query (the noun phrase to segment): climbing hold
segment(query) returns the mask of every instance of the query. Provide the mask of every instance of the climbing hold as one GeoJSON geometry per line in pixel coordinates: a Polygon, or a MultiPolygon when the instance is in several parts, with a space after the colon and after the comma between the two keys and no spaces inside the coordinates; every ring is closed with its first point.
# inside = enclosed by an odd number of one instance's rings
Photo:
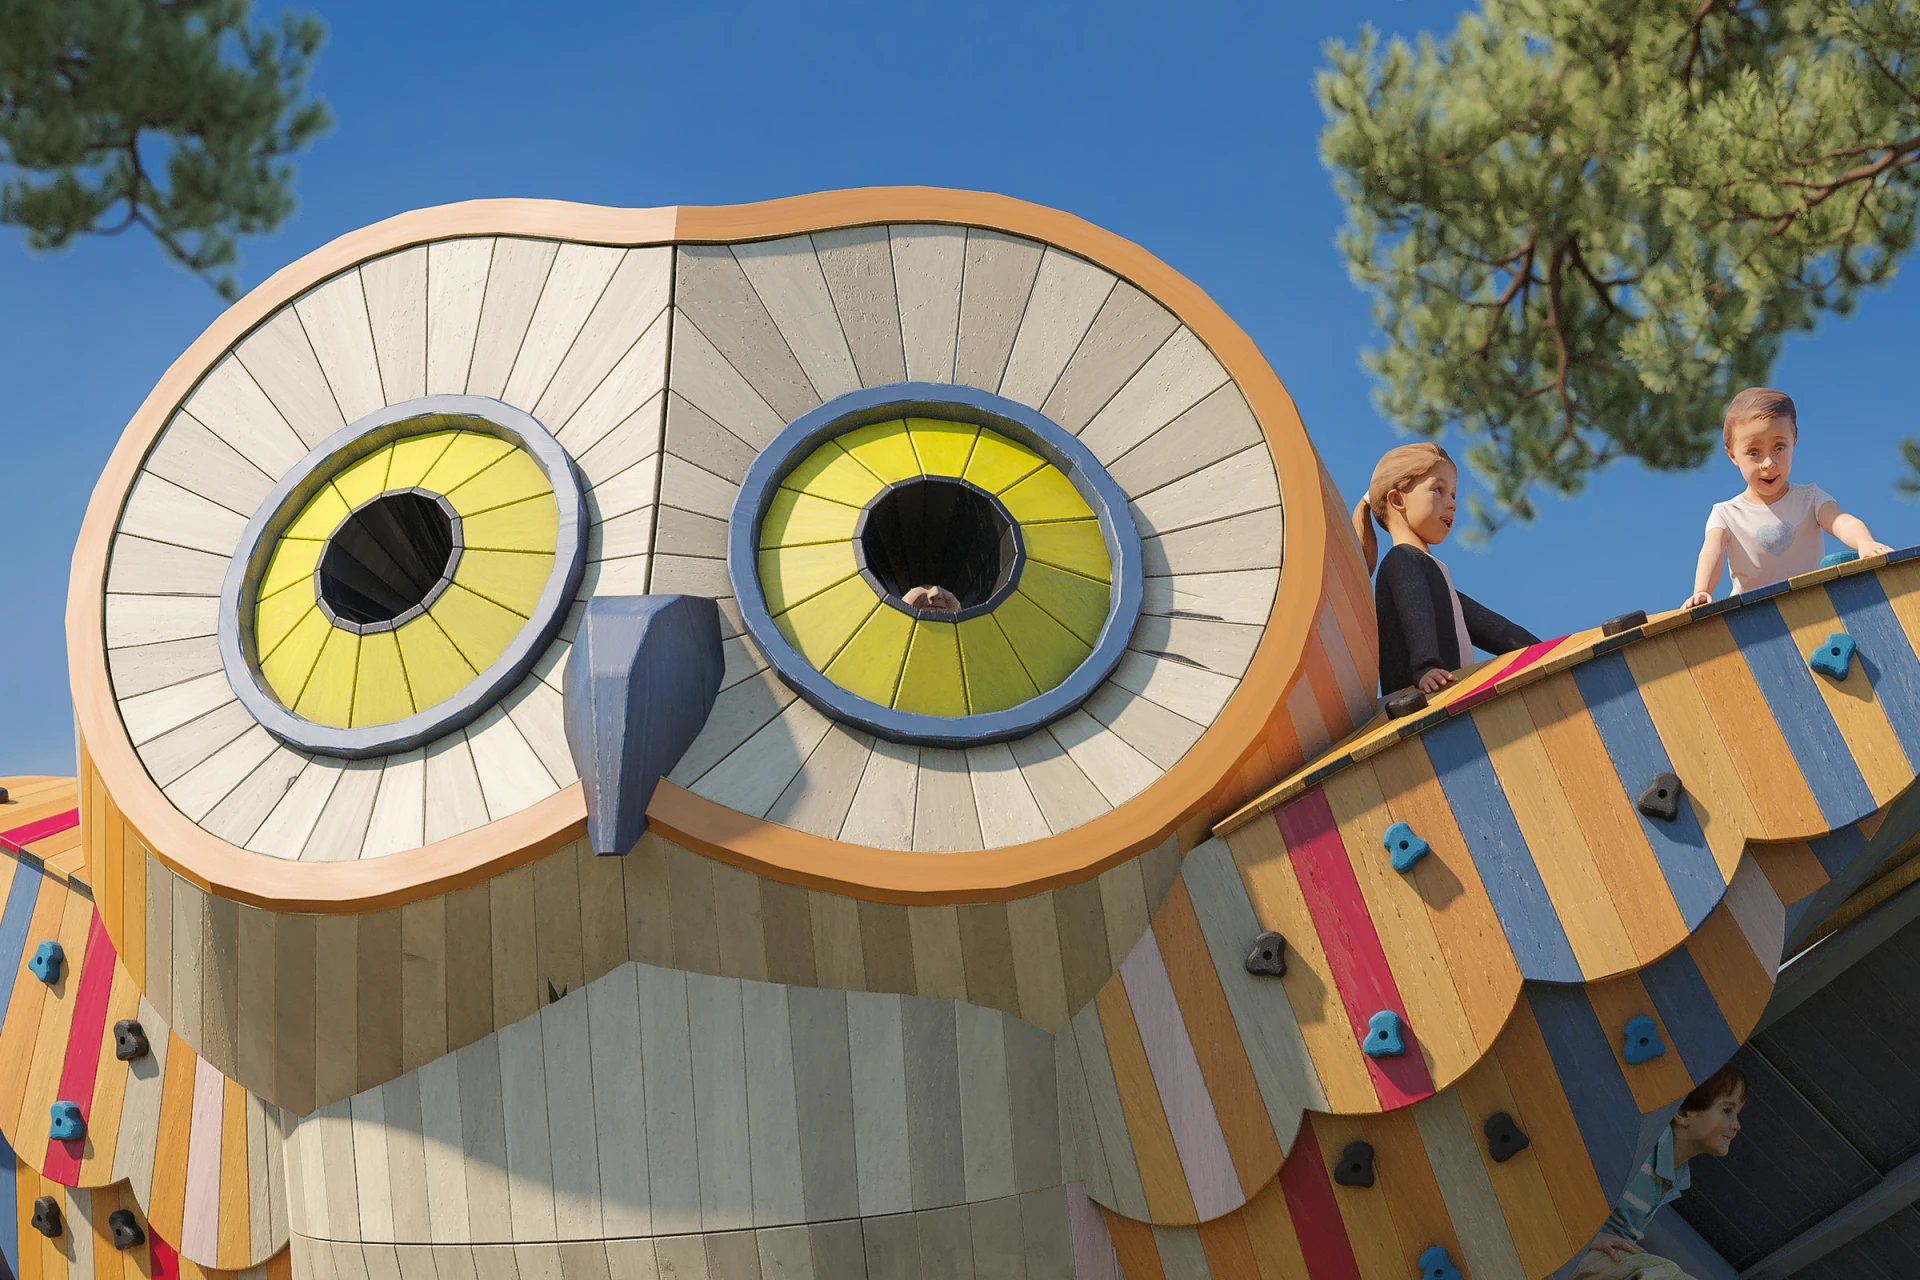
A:
{"type": "Polygon", "coordinates": [[[110,1213],[107,1220],[111,1233],[114,1247],[118,1250],[125,1250],[136,1247],[145,1242],[146,1236],[133,1213],[126,1209],[119,1209],[110,1213]]]}
{"type": "Polygon", "coordinates": [[[1285,947],[1284,937],[1277,932],[1267,931],[1258,936],[1246,961],[1246,969],[1250,974],[1279,977],[1286,974],[1285,947]]]}
{"type": "Polygon", "coordinates": [[[132,1061],[146,1056],[150,1051],[150,1044],[142,1026],[137,1020],[119,1020],[114,1024],[115,1056],[119,1061],[132,1061]]]}
{"type": "Polygon", "coordinates": [[[1665,821],[1673,821],[1678,817],[1680,799],[1684,790],[1678,776],[1670,772],[1663,772],[1656,775],[1637,800],[1636,806],[1642,814],[1665,821]]]}
{"type": "Polygon", "coordinates": [[[7,788],[0,786],[0,806],[11,802],[7,788]]]}
{"type": "Polygon", "coordinates": [[[1416,687],[1397,691],[1385,699],[1384,708],[1389,719],[1401,718],[1425,709],[1428,705],[1427,696],[1416,687]]]}
{"type": "Polygon", "coordinates": [[[59,981],[64,965],[64,950],[60,942],[53,939],[41,942],[28,962],[28,968],[41,982],[51,985],[59,981]]]}
{"type": "Polygon", "coordinates": [[[1646,1015],[1638,1015],[1628,1020],[1624,1028],[1624,1045],[1623,1056],[1628,1064],[1637,1065],[1664,1055],[1666,1049],[1653,1018],[1646,1015]]]}
{"type": "Polygon", "coordinates": [[[1333,1171],[1333,1181],[1340,1185],[1360,1187],[1373,1187],[1375,1180],[1373,1164],[1374,1151],[1371,1145],[1363,1141],[1354,1141],[1344,1148],[1333,1171]]]}
{"type": "Polygon", "coordinates": [[[1396,821],[1387,828],[1383,838],[1383,845],[1390,855],[1394,871],[1404,873],[1410,870],[1415,863],[1429,852],[1429,844],[1417,835],[1406,822],[1396,821]]]}
{"type": "Polygon", "coordinates": [[[51,1196],[41,1196],[34,1199],[30,1225],[47,1239],[56,1238],[62,1234],[63,1228],[62,1215],[57,1201],[51,1196]]]}
{"type": "Polygon", "coordinates": [[[1823,556],[1819,564],[1819,568],[1827,568],[1859,559],[1858,553],[1849,548],[1829,553],[1823,556]]]}
{"type": "Polygon", "coordinates": [[[1399,1056],[1405,1052],[1401,1033],[1402,1025],[1398,1014],[1391,1010],[1383,1010],[1371,1015],[1368,1024],[1369,1029],[1362,1041],[1363,1052],[1370,1057],[1399,1056]]]}
{"type": "Polygon", "coordinates": [[[1489,1143],[1489,1152],[1495,1162],[1503,1163],[1531,1145],[1530,1139],[1517,1125],[1508,1113],[1500,1112],[1488,1117],[1483,1129],[1489,1143]]]}
{"type": "Polygon", "coordinates": [[[1846,633],[1835,633],[1828,636],[1808,657],[1809,668],[1837,680],[1844,680],[1849,673],[1851,659],[1855,651],[1855,643],[1846,633]]]}
{"type": "Polygon", "coordinates": [[[52,1103],[49,1138],[58,1141],[78,1141],[85,1137],[86,1125],[77,1104],[67,1100],[59,1100],[52,1103]]]}
{"type": "Polygon", "coordinates": [[[1461,1273],[1454,1264],[1447,1250],[1443,1246],[1435,1245],[1424,1251],[1420,1256],[1418,1263],[1422,1280],[1462,1280],[1461,1273]]]}
{"type": "Polygon", "coordinates": [[[1601,629],[1603,637],[1610,637],[1644,624],[1648,621],[1648,616],[1644,610],[1635,610],[1604,621],[1601,625],[1601,629]]]}

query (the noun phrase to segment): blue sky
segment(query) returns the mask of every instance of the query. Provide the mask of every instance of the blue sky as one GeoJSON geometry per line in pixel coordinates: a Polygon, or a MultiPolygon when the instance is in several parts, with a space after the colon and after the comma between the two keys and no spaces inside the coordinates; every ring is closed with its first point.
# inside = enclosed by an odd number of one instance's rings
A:
{"type": "MultiPolygon", "coordinates": [[[[1451,29],[1458,5],[1410,0],[1331,6],[1114,3],[1073,7],[1004,2],[689,5],[575,4],[552,18],[523,3],[410,4],[323,2],[315,7],[331,29],[315,78],[338,123],[300,162],[298,214],[275,235],[243,245],[243,287],[348,230],[410,208],[484,196],[539,196],[625,206],[738,202],[848,186],[917,183],[998,191],[1071,211],[1135,240],[1199,283],[1255,338],[1291,392],[1343,492],[1355,497],[1395,432],[1376,414],[1358,350],[1373,340],[1368,302],[1349,283],[1333,240],[1342,215],[1317,153],[1321,114],[1311,87],[1323,43],[1370,21],[1389,34],[1451,29]]],[[[146,391],[221,307],[207,286],[168,265],[135,233],[36,259],[0,227],[0,776],[73,770],[62,614],[71,546],[100,467],[146,391]]],[[[1708,506],[1739,488],[1725,459],[1680,477],[1615,466],[1575,502],[1546,499],[1536,524],[1504,532],[1483,550],[1443,549],[1460,587],[1544,635],[1560,634],[1634,607],[1663,608],[1684,599],[1708,506]]],[[[1794,476],[1818,481],[1894,546],[1920,542],[1920,511],[1894,499],[1898,437],[1920,428],[1905,376],[1920,323],[1920,273],[1910,273],[1846,318],[1790,343],[1773,379],[1798,399],[1804,433],[1794,476]]]]}

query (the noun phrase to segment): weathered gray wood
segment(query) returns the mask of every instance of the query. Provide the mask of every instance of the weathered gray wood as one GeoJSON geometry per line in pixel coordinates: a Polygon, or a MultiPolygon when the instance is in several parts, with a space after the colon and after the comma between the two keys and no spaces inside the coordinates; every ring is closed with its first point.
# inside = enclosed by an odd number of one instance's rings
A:
{"type": "Polygon", "coordinates": [[[876,739],[840,834],[840,840],[881,848],[910,849],[912,844],[918,773],[919,748],[876,739]]]}
{"type": "Polygon", "coordinates": [[[112,540],[107,580],[107,591],[126,594],[219,596],[229,557],[122,533],[112,540]]]}
{"type": "Polygon", "coordinates": [[[1067,1187],[1055,1187],[1023,1195],[1020,1200],[1023,1238],[1029,1277],[1074,1275],[1074,1259],[1067,1187]]]}
{"type": "Polygon", "coordinates": [[[500,703],[553,780],[556,788],[568,787],[578,780],[578,773],[565,739],[563,719],[564,713],[561,694],[531,671],[500,703]]]}
{"type": "Polygon", "coordinates": [[[252,772],[281,748],[276,740],[256,724],[163,788],[168,797],[180,811],[197,822],[208,814],[243,782],[252,772]]]}
{"type": "Polygon", "coordinates": [[[707,1280],[762,1280],[759,1268],[759,1251],[754,1233],[750,1230],[736,1230],[706,1235],[703,1241],[706,1252],[707,1280]]]}
{"type": "MultiPolygon", "coordinates": [[[[643,1124],[647,1111],[636,966],[626,963],[587,985],[594,1115],[597,1123],[643,1124]]],[[[652,1227],[648,1149],[645,1140],[615,1140],[599,1144],[599,1178],[603,1230],[610,1236],[650,1234],[652,1227]]]]}
{"type": "Polygon", "coordinates": [[[1046,401],[1115,286],[1116,277],[1082,259],[1049,246],[1043,255],[1008,360],[999,393],[1037,408],[1046,401]]]}
{"type": "Polygon", "coordinates": [[[724,245],[680,245],[676,251],[675,306],[693,321],[734,369],[739,372],[767,404],[788,420],[819,404],[821,399],[730,249],[724,245]]]}
{"type": "Polygon", "coordinates": [[[352,860],[359,856],[370,820],[383,766],[382,758],[347,761],[299,857],[303,861],[318,862],[352,860]]]}
{"type": "Polygon", "coordinates": [[[596,1104],[589,1033],[589,1002],[583,994],[574,992],[542,1007],[539,1017],[544,1060],[546,1113],[551,1155],[551,1179],[555,1237],[559,1239],[594,1239],[602,1234],[599,1133],[603,1131],[610,1142],[629,1131],[636,1113],[609,1117],[605,1127],[596,1124],[596,1104]]]}
{"type": "Polygon", "coordinates": [[[386,1154],[392,1197],[393,1239],[403,1243],[428,1244],[432,1237],[427,1193],[420,1078],[411,1072],[381,1086],[385,1119],[386,1154]]]}
{"type": "Polygon", "coordinates": [[[431,843],[485,824],[488,820],[484,797],[465,734],[455,733],[442,738],[428,746],[426,760],[425,841],[431,843]]]}
{"type": "Polygon", "coordinates": [[[1049,832],[1046,820],[1010,749],[1003,744],[967,749],[969,775],[984,847],[996,848],[1046,836],[1049,832]]]}
{"type": "Polygon", "coordinates": [[[1162,535],[1143,538],[1143,562],[1146,575],[1193,574],[1278,567],[1283,529],[1280,507],[1273,507],[1162,535]]]}
{"type": "Polygon", "coordinates": [[[906,373],[888,232],[884,227],[862,227],[815,233],[813,242],[863,386],[875,386],[905,380],[906,373]]]}
{"type": "Polygon", "coordinates": [[[107,659],[116,698],[127,698],[182,682],[221,669],[217,640],[208,635],[134,647],[109,649],[107,659]]]}
{"type": "Polygon", "coordinates": [[[381,383],[390,404],[426,395],[427,363],[428,247],[417,246],[365,263],[360,271],[381,383]]]}
{"type": "Polygon", "coordinates": [[[919,997],[905,997],[901,1001],[908,1136],[913,1204],[916,1209],[961,1203],[967,1198],[958,1067],[957,1030],[953,1003],[919,997]]]}
{"type": "Polygon", "coordinates": [[[976,1280],[1026,1280],[1027,1271],[1019,1197],[1007,1197],[969,1205],[970,1251],[976,1280]]]}
{"type": "Polygon", "coordinates": [[[768,820],[818,835],[838,837],[872,751],[873,739],[869,735],[831,724],[822,739],[766,815],[768,820]]]}
{"type": "Polygon", "coordinates": [[[867,1280],[863,1230],[858,1219],[811,1224],[808,1230],[812,1264],[815,1280],[826,1280],[830,1277],[848,1277],[852,1280],[867,1280]]]}
{"type": "Polygon", "coordinates": [[[645,1132],[650,1179],[652,1230],[659,1235],[701,1231],[701,1188],[698,1176],[699,1144],[695,1119],[694,1070],[688,1035],[688,974],[641,964],[637,969],[639,993],[642,1073],[645,1081],[645,1132]]]}
{"type": "Polygon", "coordinates": [[[296,860],[312,833],[328,800],[345,769],[346,762],[333,757],[315,756],[305,766],[246,845],[248,850],[296,860]]]}
{"type": "Polygon", "coordinates": [[[998,390],[1041,261],[1043,246],[1036,242],[980,228],[967,229],[954,381],[989,391],[998,390]]]}
{"type": "Polygon", "coordinates": [[[1074,711],[1051,724],[1048,730],[1110,806],[1117,806],[1136,795],[1161,777],[1162,769],[1082,708],[1074,711]]]}
{"type": "Polygon", "coordinates": [[[761,1280],[814,1280],[808,1232],[804,1224],[756,1231],[761,1280]]]}
{"type": "Polygon", "coordinates": [[[1165,657],[1236,679],[1243,675],[1263,633],[1263,628],[1244,624],[1148,614],[1141,618],[1130,641],[1130,649],[1146,654],[1165,657]]]}
{"type": "Polygon", "coordinates": [[[1067,430],[1079,433],[1173,334],[1179,324],[1167,310],[1127,281],[1117,283],[1041,408],[1067,430]]]}
{"type": "MultiPolygon", "coordinates": [[[[660,1280],[654,1240],[649,1239],[610,1239],[605,1243],[610,1280],[660,1280]]],[[[681,1280],[676,1275],[669,1280],[681,1280]]]]}
{"type": "Polygon", "coordinates": [[[917,1275],[922,1280],[975,1280],[969,1215],[965,1205],[915,1214],[920,1247],[920,1265],[917,1275]]]}
{"type": "Polygon", "coordinates": [[[889,227],[893,272],[898,299],[906,374],[908,380],[942,383],[954,381],[961,289],[966,253],[966,229],[926,224],[906,224],[889,227]]]}
{"type": "Polygon", "coordinates": [[[612,277],[534,409],[537,419],[555,425],[567,425],[576,411],[661,317],[669,300],[673,250],[663,245],[625,250],[612,277]]]}
{"type": "Polygon", "coordinates": [[[1143,613],[1263,626],[1268,622],[1278,578],[1278,569],[1270,568],[1217,573],[1188,573],[1175,576],[1154,576],[1144,579],[1143,613]]]}
{"type": "Polygon", "coordinates": [[[800,1101],[797,1123],[804,1215],[810,1221],[852,1217],[861,1212],[856,1157],[855,1104],[852,1089],[847,993],[795,986],[788,993],[795,1095],[800,1101]]]}
{"type": "Polygon", "coordinates": [[[537,407],[554,375],[612,278],[626,251],[606,246],[566,243],[558,248],[500,398],[531,412],[537,407]]]}
{"type": "Polygon", "coordinates": [[[660,429],[660,413],[653,403],[665,388],[667,376],[667,351],[673,324],[670,314],[662,310],[606,375],[587,391],[579,407],[554,435],[572,454],[581,454],[613,431],[640,432],[650,445],[657,447],[660,429]]]}
{"type": "Polygon", "coordinates": [[[467,1242],[471,1233],[462,1127],[459,1067],[461,1057],[449,1053],[423,1066],[419,1072],[429,1219],[432,1239],[437,1243],[467,1242]]]}
{"type": "Polygon", "coordinates": [[[1046,820],[1050,831],[1056,834],[1073,828],[1109,810],[1111,805],[1048,731],[1043,729],[1008,745],[1025,781],[1046,820]]]}
{"type": "Polygon", "coordinates": [[[922,747],[918,760],[917,797],[914,813],[913,849],[939,852],[982,848],[981,828],[965,751],[922,747]]]}
{"type": "Polygon", "coordinates": [[[1105,463],[1114,462],[1228,382],[1226,371],[1191,329],[1180,327],[1112,396],[1080,433],[1082,441],[1105,463]]]}
{"type": "Polygon", "coordinates": [[[1279,493],[1272,463],[1264,445],[1259,443],[1191,475],[1135,498],[1131,506],[1142,537],[1162,535],[1246,513],[1278,507],[1279,493]]]}
{"type": "Polygon", "coordinates": [[[1110,1184],[1111,1208],[1142,1221],[1149,1218],[1140,1175],[1128,1134],[1097,1010],[1090,1002],[1069,1023],[1074,1036],[1099,1144],[1104,1154],[1110,1184]]]}
{"type": "Polygon", "coordinates": [[[294,304],[342,416],[350,423],[386,404],[360,272],[356,270],[345,273],[311,291],[294,304]]]}
{"type": "Polygon", "coordinates": [[[114,593],[105,596],[105,630],[109,649],[148,645],[214,635],[217,627],[218,597],[178,597],[134,596],[114,593]]]}
{"type": "Polygon", "coordinates": [[[476,330],[466,392],[498,398],[503,392],[559,247],[555,242],[502,238],[495,241],[476,330]]]}
{"type": "Polygon", "coordinates": [[[1024,1192],[1055,1185],[1062,1180],[1060,1117],[1053,1037],[1027,1022],[1003,1017],[1001,1021],[1004,1044],[1015,1189],[1024,1192]]]}
{"type": "Polygon", "coordinates": [[[776,717],[797,696],[769,671],[723,691],[718,695],[704,727],[669,776],[677,785],[690,785],[776,717]]]}
{"type": "Polygon", "coordinates": [[[425,748],[386,757],[367,831],[360,857],[377,857],[418,847],[424,842],[424,818],[426,773],[425,752],[425,748]]]}
{"type": "MultiPolygon", "coordinates": [[[[622,430],[610,431],[590,447],[575,456],[575,465],[590,488],[605,486],[617,476],[625,474],[641,463],[651,461],[650,473],[657,476],[660,442],[657,433],[641,430],[622,430]]],[[[597,518],[618,512],[596,512],[597,518]]],[[[649,499],[634,505],[645,505],[649,499]]]]}
{"type": "Polygon", "coordinates": [[[724,428],[704,411],[689,403],[676,391],[669,394],[667,399],[665,448],[674,455],[737,484],[743,478],[757,451],[742,438],[724,428]]]}
{"type": "Polygon", "coordinates": [[[902,1212],[914,1206],[909,1133],[909,1116],[901,996],[850,992],[847,1001],[860,1214],[864,1216],[902,1212]]]}
{"type": "Polygon", "coordinates": [[[145,470],[135,479],[118,526],[120,532],[205,552],[223,558],[231,558],[247,519],[226,507],[145,470]]]}
{"type": "Polygon", "coordinates": [[[1110,474],[1128,494],[1139,494],[1182,479],[1218,461],[1262,442],[1261,429],[1237,386],[1231,383],[1221,386],[1108,465],[1110,474]]]}
{"type": "Polygon", "coordinates": [[[753,1220],[751,1160],[747,1111],[748,1097],[740,980],[690,973],[686,979],[691,1054],[694,1064],[693,1095],[698,1154],[698,1175],[702,1230],[710,1232],[750,1228],[753,1220]]]}
{"type": "Polygon", "coordinates": [[[1112,681],[1124,688],[1148,698],[1196,723],[1210,724],[1239,683],[1235,679],[1169,658],[1130,651],[1115,668],[1112,681]]]}
{"type": "Polygon", "coordinates": [[[464,730],[491,820],[495,821],[538,802],[558,789],[539,757],[503,707],[495,704],[464,730]]]}
{"type": "Polygon", "coordinates": [[[858,388],[861,384],[810,236],[804,235],[785,239],[732,245],[730,249],[819,396],[829,398],[858,388]]]}
{"type": "Polygon", "coordinates": [[[954,1006],[957,1040],[958,1074],[965,1200],[979,1201],[1013,1194],[1016,1189],[1012,1103],[1003,1023],[1009,1020],[998,1011],[960,1002],[954,1006]]]}
{"type": "Polygon", "coordinates": [[[789,1014],[789,987],[763,982],[747,982],[741,987],[747,1082],[747,1108],[750,1124],[753,1218],[758,1227],[802,1222],[806,1219],[798,1114],[801,1096],[797,1090],[793,1040],[789,1014]]]}
{"type": "Polygon", "coordinates": [[[347,423],[294,307],[285,307],[235,348],[234,355],[308,450],[347,423]]]}
{"type": "Polygon", "coordinates": [[[279,477],[271,475],[185,411],[175,414],[143,464],[146,470],[249,518],[279,477]]]}
{"type": "Polygon", "coordinates": [[[658,554],[725,559],[728,526],[725,520],[685,510],[675,506],[661,506],[657,512],[653,550],[658,554]]]}
{"type": "Polygon", "coordinates": [[[771,442],[784,424],[784,419],[731,364],[692,318],[676,306],[673,310],[672,366],[669,376],[672,390],[734,435],[758,449],[771,442]]]}
{"type": "Polygon", "coordinates": [[[495,241],[489,237],[436,242],[428,246],[426,394],[461,394],[467,390],[473,353],[495,241]]]}
{"type": "Polygon", "coordinates": [[[1743,1280],[1786,1280],[1900,1212],[1920,1198],[1920,1155],[1913,1156],[1888,1172],[1878,1183],[1839,1209],[1809,1227],[1741,1273],[1743,1280]]]}
{"type": "Polygon", "coordinates": [[[1493,1280],[1529,1280],[1518,1255],[1505,1213],[1480,1152],[1481,1137],[1470,1123],[1458,1093],[1449,1089],[1410,1108],[1441,1194],[1460,1241],[1464,1264],[1474,1276],[1493,1280]]]}
{"type": "Polygon", "coordinates": [[[552,1152],[542,1036],[542,1018],[530,1016],[494,1032],[499,1052],[506,1155],[507,1183],[512,1239],[517,1242],[546,1241],[556,1239],[552,1152]]]}
{"type": "Polygon", "coordinates": [[[775,718],[708,771],[691,787],[694,792],[740,812],[762,817],[774,805],[828,731],[831,722],[808,703],[796,698],[775,718]]]}
{"type": "Polygon", "coordinates": [[[119,710],[129,736],[136,746],[147,743],[232,701],[232,692],[223,672],[214,672],[161,689],[120,700],[119,710]]]}
{"type": "Polygon", "coordinates": [[[1109,682],[1097,689],[1084,705],[1084,709],[1140,754],[1162,769],[1169,769],[1197,742],[1203,727],[1115,683],[1109,682]]]}
{"type": "Polygon", "coordinates": [[[270,476],[276,478],[297,464],[309,448],[280,414],[262,388],[234,355],[222,357],[183,403],[183,411],[202,424],[239,454],[270,476]]]}

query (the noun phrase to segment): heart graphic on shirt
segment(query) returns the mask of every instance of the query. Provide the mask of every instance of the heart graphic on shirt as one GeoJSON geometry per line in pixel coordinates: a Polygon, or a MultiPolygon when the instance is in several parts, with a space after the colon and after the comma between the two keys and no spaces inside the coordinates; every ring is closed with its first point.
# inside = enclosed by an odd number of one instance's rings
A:
{"type": "Polygon", "coordinates": [[[1795,540],[1797,531],[1793,525],[1783,521],[1777,521],[1760,527],[1756,532],[1757,538],[1763,550],[1770,555],[1776,556],[1785,555],[1795,540]]]}

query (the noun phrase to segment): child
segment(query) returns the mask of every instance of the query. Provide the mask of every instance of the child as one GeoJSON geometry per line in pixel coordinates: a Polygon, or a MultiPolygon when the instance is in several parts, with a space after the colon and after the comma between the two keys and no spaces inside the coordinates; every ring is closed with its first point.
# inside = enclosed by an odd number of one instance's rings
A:
{"type": "Polygon", "coordinates": [[[1648,1221],[1658,1209],[1678,1198],[1691,1185],[1686,1163],[1702,1153],[1725,1157],[1740,1128],[1739,1114],[1747,1098],[1748,1086],[1742,1069],[1729,1062],[1690,1093],[1634,1177],[1573,1274],[1572,1280],[1690,1280],[1676,1263],[1648,1254],[1638,1242],[1645,1237],[1648,1221]]]}
{"type": "Polygon", "coordinates": [[[1723,421],[1723,446],[1747,483],[1745,492],[1712,507],[1696,571],[1694,592],[1683,608],[1709,603],[1724,559],[1731,563],[1733,592],[1745,592],[1818,568],[1823,553],[1822,529],[1865,558],[1891,550],[1875,540],[1862,521],[1841,511],[1836,502],[1816,485],[1789,483],[1793,450],[1797,442],[1797,418],[1793,400],[1782,391],[1750,387],[1733,397],[1723,421]]]}
{"type": "Polygon", "coordinates": [[[1446,539],[1454,520],[1457,471],[1448,454],[1436,444],[1422,441],[1393,448],[1378,462],[1365,500],[1355,506],[1351,517],[1370,570],[1376,561],[1375,521],[1390,534],[1393,544],[1379,564],[1376,586],[1376,614],[1380,645],[1379,673],[1383,694],[1417,684],[1422,693],[1431,693],[1454,681],[1454,671],[1470,662],[1474,645],[1497,655],[1538,643],[1530,632],[1454,590],[1447,567],[1432,555],[1431,547],[1446,539]]]}

